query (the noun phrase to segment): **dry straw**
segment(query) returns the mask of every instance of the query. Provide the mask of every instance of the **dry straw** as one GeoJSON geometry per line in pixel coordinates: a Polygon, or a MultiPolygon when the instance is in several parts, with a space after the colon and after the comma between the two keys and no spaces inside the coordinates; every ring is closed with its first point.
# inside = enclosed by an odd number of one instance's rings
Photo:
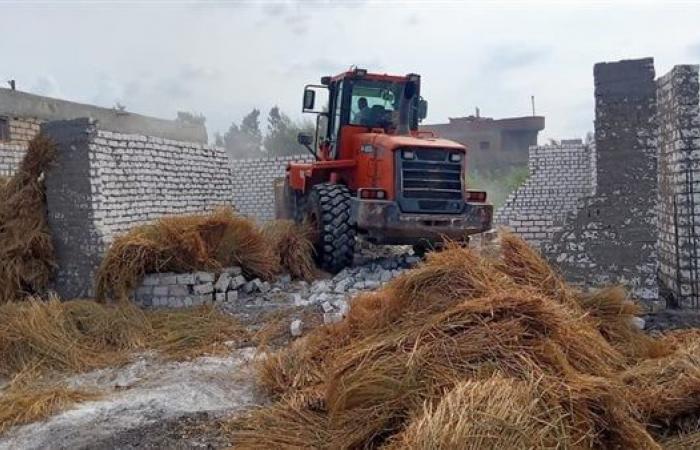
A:
{"type": "Polygon", "coordinates": [[[12,426],[34,422],[54,414],[76,403],[97,399],[100,395],[95,392],[71,388],[61,384],[42,379],[32,368],[24,370],[13,377],[9,384],[0,391],[0,436],[12,426]]]}
{"type": "Polygon", "coordinates": [[[676,334],[673,338],[653,339],[635,330],[630,319],[639,311],[620,289],[609,289],[585,295],[566,284],[538,254],[515,236],[507,235],[502,238],[502,252],[497,258],[484,258],[474,251],[451,244],[444,252],[431,254],[426,262],[375,292],[355,298],[345,321],[317,329],[259,363],[258,382],[274,401],[270,406],[259,408],[230,425],[238,448],[297,448],[307,446],[323,448],[661,448],[653,436],[660,436],[659,423],[671,424],[699,408],[700,365],[690,344],[697,336],[676,334]],[[669,401],[657,401],[663,395],[669,401]]]}
{"type": "Polygon", "coordinates": [[[47,138],[40,134],[30,142],[26,153],[15,175],[0,185],[0,262],[0,303],[16,300],[28,295],[43,292],[47,286],[55,265],[54,250],[49,229],[47,224],[43,175],[52,162],[56,146],[47,138]]]}
{"type": "Polygon", "coordinates": [[[263,229],[263,233],[268,242],[279,255],[282,268],[288,271],[291,276],[298,279],[309,281],[317,275],[317,269],[314,262],[314,247],[312,241],[312,231],[307,227],[289,220],[276,220],[267,223],[263,229]]]}
{"type": "Polygon", "coordinates": [[[125,234],[116,238],[110,247],[99,269],[96,282],[98,299],[110,297],[121,300],[127,299],[145,273],[176,272],[188,272],[200,270],[215,270],[234,265],[242,267],[245,275],[270,279],[279,269],[279,258],[262,233],[251,220],[236,215],[231,208],[221,208],[211,213],[160,218],[153,223],[134,228],[125,234]]]}
{"type": "Polygon", "coordinates": [[[205,307],[176,311],[162,311],[144,312],[130,304],[103,305],[92,301],[72,301],[62,302],[55,298],[45,301],[33,299],[0,305],[0,375],[13,376],[28,367],[32,367],[39,371],[79,372],[95,368],[125,363],[136,350],[151,349],[159,350],[165,358],[182,359],[222,350],[227,341],[241,342],[249,338],[248,333],[236,320],[210,307],[205,307]]]}

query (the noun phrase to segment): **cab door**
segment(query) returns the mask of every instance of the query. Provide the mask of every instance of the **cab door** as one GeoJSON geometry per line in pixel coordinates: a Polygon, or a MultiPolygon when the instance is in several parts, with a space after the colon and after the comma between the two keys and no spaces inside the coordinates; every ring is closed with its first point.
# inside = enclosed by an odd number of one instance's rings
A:
{"type": "Polygon", "coordinates": [[[345,80],[339,80],[332,88],[333,95],[332,96],[329,114],[330,121],[328,130],[329,150],[329,155],[331,159],[337,159],[339,154],[343,116],[343,97],[345,89],[345,80]]]}

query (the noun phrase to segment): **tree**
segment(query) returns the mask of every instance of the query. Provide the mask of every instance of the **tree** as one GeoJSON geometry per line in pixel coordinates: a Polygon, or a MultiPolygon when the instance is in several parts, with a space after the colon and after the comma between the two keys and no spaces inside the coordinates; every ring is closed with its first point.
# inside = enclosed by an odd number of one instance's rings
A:
{"type": "MultiPolygon", "coordinates": [[[[196,125],[204,125],[206,121],[205,115],[184,111],[177,111],[177,120],[182,122],[191,124],[196,125]]],[[[118,103],[117,104],[118,106],[122,106],[118,103]]]]}
{"type": "Polygon", "coordinates": [[[297,142],[297,135],[301,132],[314,134],[314,125],[310,121],[306,121],[299,124],[293,121],[275,105],[269,112],[268,116],[267,133],[264,139],[264,146],[270,155],[297,155],[305,153],[307,150],[297,142]]]}
{"type": "Polygon", "coordinates": [[[230,156],[234,158],[258,158],[263,156],[261,149],[262,141],[262,134],[259,127],[259,120],[260,110],[254,109],[242,119],[240,127],[234,122],[230,126],[228,131],[222,136],[217,134],[216,139],[217,145],[223,145],[227,150],[230,156]]]}

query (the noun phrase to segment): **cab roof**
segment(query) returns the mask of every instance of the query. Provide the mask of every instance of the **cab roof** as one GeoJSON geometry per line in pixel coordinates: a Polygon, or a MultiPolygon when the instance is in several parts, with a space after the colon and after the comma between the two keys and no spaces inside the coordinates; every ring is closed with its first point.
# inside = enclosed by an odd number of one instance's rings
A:
{"type": "Polygon", "coordinates": [[[412,78],[415,77],[419,79],[419,75],[415,74],[399,75],[395,75],[376,73],[371,73],[364,69],[355,68],[331,77],[327,76],[321,78],[322,84],[327,84],[333,81],[337,81],[348,78],[355,79],[366,79],[380,81],[403,82],[407,81],[412,78]]]}

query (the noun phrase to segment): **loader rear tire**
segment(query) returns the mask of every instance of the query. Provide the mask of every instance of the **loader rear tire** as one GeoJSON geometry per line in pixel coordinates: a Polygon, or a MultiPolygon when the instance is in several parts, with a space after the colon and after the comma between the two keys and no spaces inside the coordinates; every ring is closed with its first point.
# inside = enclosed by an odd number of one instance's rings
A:
{"type": "Polygon", "coordinates": [[[315,249],[317,262],[321,268],[331,273],[335,273],[352,264],[354,255],[355,237],[355,230],[351,222],[351,194],[347,186],[336,184],[324,183],[313,186],[309,195],[307,206],[307,218],[314,230],[315,249]]]}

